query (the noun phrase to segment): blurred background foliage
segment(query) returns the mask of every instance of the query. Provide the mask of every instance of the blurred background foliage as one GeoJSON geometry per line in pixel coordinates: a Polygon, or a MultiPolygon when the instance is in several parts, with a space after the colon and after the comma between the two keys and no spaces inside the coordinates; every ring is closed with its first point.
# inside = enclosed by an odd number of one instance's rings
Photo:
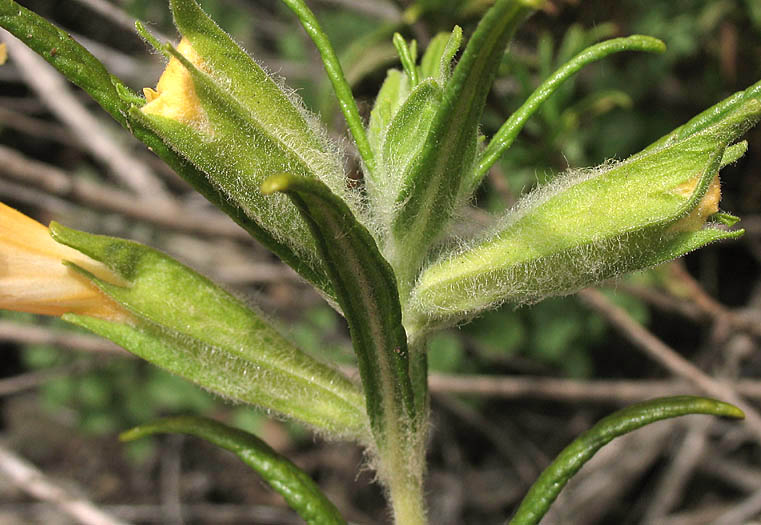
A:
{"type": "MultiPolygon", "coordinates": [[[[596,165],[610,158],[624,159],[720,99],[761,79],[761,3],[756,0],[586,0],[553,0],[518,32],[489,100],[482,131],[488,138],[547,75],[585,47],[604,38],[639,33],[663,38],[669,49],[664,55],[621,54],[588,67],[559,90],[529,122],[522,134],[488,177],[469,216],[475,229],[512,204],[525,192],[568,168],[596,165]]],[[[79,432],[112,438],[117,432],[164,414],[196,413],[219,418],[258,433],[285,450],[310,450],[317,446],[306,430],[271,421],[265,415],[243,407],[231,407],[191,385],[136,360],[72,352],[51,345],[8,343],[4,347],[4,377],[53,371],[50,379],[3,400],[5,410],[14,399],[33,399],[35,417],[50,417],[79,432]]],[[[594,311],[569,296],[518,309],[506,306],[464,326],[438,334],[430,342],[431,370],[452,374],[523,375],[582,378],[662,378],[665,371],[637,352],[594,311]]],[[[509,480],[517,486],[512,497],[466,500],[456,517],[464,523],[497,523],[505,517],[535,470],[587,424],[613,408],[608,405],[483,398],[456,399],[444,394],[433,398],[436,423],[432,446],[432,494],[448,479],[438,471],[481,473],[475,485],[487,490],[509,480]],[[488,452],[496,446],[499,455],[513,461],[499,472],[488,452]],[[515,483],[516,453],[532,458],[515,483]]],[[[267,253],[249,243],[174,233],[62,199],[41,199],[1,180],[0,197],[44,221],[53,218],[77,228],[135,239],[166,250],[262,308],[301,348],[351,367],[352,357],[344,324],[332,310],[267,253]]],[[[489,0],[320,0],[311,3],[339,53],[362,110],[367,115],[388,67],[399,67],[390,38],[395,30],[425,46],[432,36],[459,23],[469,35],[489,0]]],[[[343,123],[313,47],[286,8],[275,0],[200,0],[205,9],[268,69],[282,76],[324,120],[335,137],[345,137],[343,123]]],[[[754,129],[748,137],[750,148],[745,158],[722,172],[722,207],[748,220],[749,234],[740,242],[707,248],[686,258],[687,274],[727,307],[758,307],[761,242],[758,225],[761,197],[761,131],[754,129]]],[[[0,68],[0,144],[87,180],[102,181],[107,177],[97,160],[65,138],[65,132],[11,68],[0,68]],[[19,115],[29,118],[25,128],[19,115]]],[[[605,295],[687,356],[714,362],[705,345],[715,335],[706,319],[662,310],[655,299],[690,301],[683,273],[666,266],[603,286],[605,295]]],[[[127,26],[95,9],[93,1],[28,0],[19,2],[93,43],[92,49],[135,89],[153,85],[163,65],[127,26]]],[[[175,38],[166,3],[152,0],[110,0],[122,12],[150,23],[154,30],[175,38]]],[[[372,511],[355,514],[363,524],[381,516],[380,500],[367,489],[351,494],[354,481],[350,471],[342,499],[372,511]]],[[[201,209],[207,206],[138,146],[124,142],[152,166],[183,200],[201,209]]],[[[163,450],[155,442],[143,441],[119,450],[137,464],[155,464],[163,450]]],[[[643,512],[610,506],[599,517],[600,523],[637,523],[643,512]]],[[[71,330],[61,322],[2,313],[2,320],[71,330]]],[[[761,370],[757,355],[746,362],[748,376],[761,370]]],[[[698,496],[690,496],[674,508],[688,507],[698,496]]],[[[5,431],[12,431],[14,418],[4,416],[5,431]]],[[[361,176],[348,154],[353,177],[361,176]]],[[[442,514],[440,523],[458,523],[442,514]]],[[[632,501],[650,494],[643,488],[632,501]]],[[[702,484],[695,494],[711,492],[702,484]]],[[[113,140],[127,141],[125,132],[113,140]]]]}

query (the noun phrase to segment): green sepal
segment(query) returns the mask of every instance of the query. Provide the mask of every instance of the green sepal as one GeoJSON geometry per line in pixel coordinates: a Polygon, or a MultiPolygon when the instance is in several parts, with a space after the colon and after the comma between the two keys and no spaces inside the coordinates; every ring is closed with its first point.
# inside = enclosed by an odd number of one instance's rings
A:
{"type": "Polygon", "coordinates": [[[52,222],[50,229],[53,238],[103,263],[129,284],[125,286],[113,285],[77,268],[107,295],[126,309],[135,321],[128,324],[70,315],[66,319],[112,340],[145,359],[227,398],[257,405],[305,422],[326,433],[362,438],[367,431],[361,394],[358,387],[337,371],[297,349],[251,309],[209,280],[162,253],[131,241],[79,232],[52,222]]]}
{"type": "Polygon", "coordinates": [[[254,435],[207,418],[187,416],[164,419],[136,427],[120,435],[121,441],[131,441],[159,433],[179,433],[198,437],[235,454],[245,463],[258,473],[271,488],[283,496],[288,506],[298,513],[308,525],[343,525],[347,522],[342,518],[337,508],[330,502],[310,476],[285,457],[274,450],[266,443],[254,435]]]}
{"type": "Polygon", "coordinates": [[[259,190],[260,183],[269,175],[288,169],[312,177],[321,176],[340,192],[344,184],[339,160],[300,143],[298,135],[289,133],[285,128],[262,123],[258,115],[253,113],[228,91],[222,88],[225,84],[198,69],[170,46],[165,46],[164,51],[182,63],[190,73],[211,129],[190,125],[165,117],[145,113],[134,106],[129,112],[130,119],[137,125],[151,130],[169,147],[186,159],[209,179],[210,183],[233,207],[238,208],[267,235],[259,235],[284,254],[283,260],[298,269],[330,295],[330,290],[325,285],[325,274],[308,230],[296,210],[286,198],[265,199],[259,190]]]}
{"type": "Polygon", "coordinates": [[[726,166],[734,163],[744,156],[748,149],[748,142],[744,140],[736,144],[731,145],[726,149],[722,158],[721,165],[722,168],[726,166]]]}
{"type": "Polygon", "coordinates": [[[708,398],[688,396],[680,396],[651,400],[633,405],[606,417],[580,436],[560,453],[550,466],[546,468],[525,497],[513,518],[509,521],[509,525],[535,525],[540,521],[565,485],[596,452],[615,438],[621,436],[657,421],[693,414],[703,414],[742,420],[745,414],[735,406],[708,398]]]}
{"type": "Polygon", "coordinates": [[[415,86],[405,101],[398,109],[384,132],[381,154],[375,158],[380,160],[377,165],[377,172],[381,177],[379,181],[371,180],[368,184],[368,191],[372,206],[382,219],[384,228],[389,228],[388,219],[393,209],[406,173],[416,168],[417,158],[423,146],[424,141],[442,99],[442,91],[437,82],[430,78],[422,81],[415,86]]]}
{"type": "MultiPolygon", "coordinates": [[[[667,48],[663,42],[655,38],[642,35],[633,35],[628,37],[608,40],[591,46],[575,56],[548,77],[510,117],[501,127],[481,155],[473,179],[470,183],[470,191],[474,191],[493,165],[509,148],[527,121],[563,84],[584,67],[615,53],[627,51],[637,51],[661,53],[667,48]]],[[[567,40],[572,38],[570,30],[567,40]]],[[[565,41],[566,47],[573,46],[565,41]]]]}
{"type": "Polygon", "coordinates": [[[288,174],[282,174],[269,178],[262,188],[263,193],[285,192],[302,213],[309,225],[320,249],[340,305],[346,317],[357,357],[359,371],[365,393],[367,412],[379,447],[396,446],[405,436],[399,426],[414,420],[415,407],[409,373],[409,360],[406,334],[402,324],[401,311],[394,273],[379,251],[371,234],[352,214],[350,209],[323,184],[318,181],[288,174]]]}
{"type": "Polygon", "coordinates": [[[315,132],[315,123],[302,104],[293,94],[289,94],[269,75],[225,32],[202,10],[194,0],[171,0],[170,4],[177,29],[191,44],[193,48],[202,58],[216,84],[228,92],[227,96],[245,109],[250,119],[256,122],[260,128],[269,130],[274,137],[288,136],[288,144],[282,144],[282,148],[292,150],[295,154],[313,164],[317,164],[315,170],[336,170],[342,174],[340,159],[335,158],[332,146],[327,143],[322,135],[315,132]]]}
{"type": "Polygon", "coordinates": [[[738,217],[728,213],[720,212],[711,216],[711,219],[724,226],[730,228],[734,226],[742,220],[738,217]]]}
{"type": "Polygon", "coordinates": [[[470,40],[446,88],[440,105],[413,170],[407,173],[396,202],[398,210],[393,218],[394,247],[390,252],[391,261],[404,290],[410,285],[431,245],[436,242],[449,223],[460,198],[463,183],[471,169],[475,158],[479,124],[488,94],[495,78],[506,47],[514,31],[541,2],[533,0],[498,0],[482,19],[470,40]]]}
{"type": "Polygon", "coordinates": [[[667,261],[714,241],[736,237],[743,232],[728,232],[710,227],[685,232],[678,223],[697,207],[717,173],[727,144],[749,129],[761,117],[761,101],[751,101],[715,125],[682,141],[646,154],[637,154],[623,162],[558,177],[553,183],[530,194],[505,216],[495,230],[472,245],[431,265],[422,274],[413,292],[411,308],[432,323],[456,322],[502,302],[533,303],[548,296],[572,293],[582,287],[627,272],[645,268],[667,261]],[[679,188],[692,182],[694,187],[688,198],[680,193],[679,188]]]}
{"type": "MultiPolygon", "coordinates": [[[[378,94],[371,113],[368,128],[368,140],[376,157],[380,157],[386,130],[399,108],[409,96],[410,88],[408,77],[401,71],[394,69],[390,69],[378,94]]],[[[371,173],[370,180],[376,181],[382,178],[371,173]]]]}
{"type": "Polygon", "coordinates": [[[452,62],[455,56],[461,47],[463,35],[461,26],[455,26],[451,33],[439,33],[430,42],[421,60],[420,69],[420,75],[422,79],[428,78],[432,78],[438,82],[441,87],[445,86],[451,76],[452,68],[452,62]]]}

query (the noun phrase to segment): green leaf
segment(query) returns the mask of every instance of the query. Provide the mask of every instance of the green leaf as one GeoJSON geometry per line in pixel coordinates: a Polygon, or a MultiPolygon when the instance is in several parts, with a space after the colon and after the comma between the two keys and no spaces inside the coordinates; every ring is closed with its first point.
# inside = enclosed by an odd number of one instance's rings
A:
{"type": "Polygon", "coordinates": [[[198,437],[235,454],[262,477],[271,488],[283,496],[287,504],[294,510],[310,525],[342,525],[346,523],[335,506],[329,501],[316,484],[307,474],[285,457],[278,453],[255,435],[225,425],[207,418],[187,416],[164,419],[136,427],[120,435],[121,441],[132,441],[143,437],[161,433],[180,433],[198,437]]]}
{"type": "Polygon", "coordinates": [[[312,12],[303,0],[281,0],[298,17],[305,31],[313,41],[321,56],[325,70],[330,80],[349,128],[358,150],[367,170],[372,174],[375,168],[375,159],[367,137],[359,111],[350,86],[346,80],[341,65],[329,39],[320,26],[318,21],[312,12]]]}
{"type": "Polygon", "coordinates": [[[255,312],[207,279],[160,252],[130,241],[78,232],[52,222],[51,233],[56,240],[102,262],[130,284],[126,287],[116,286],[84,272],[103,292],[127,309],[135,319],[131,324],[114,323],[88,317],[68,315],[66,319],[114,341],[139,356],[171,372],[186,378],[224,397],[257,405],[303,421],[333,435],[365,436],[367,426],[360,390],[342,374],[297,349],[280,335],[255,312]]]}
{"type": "Polygon", "coordinates": [[[507,44],[516,28],[541,2],[525,0],[498,0],[481,21],[446,87],[442,101],[416,163],[416,168],[407,174],[401,191],[397,198],[398,209],[393,226],[395,248],[391,252],[391,262],[396,272],[403,290],[410,285],[429,248],[439,237],[443,229],[447,226],[459,200],[464,178],[471,168],[475,157],[479,123],[485,104],[507,44]]]}
{"type": "Polygon", "coordinates": [[[416,41],[413,40],[409,46],[400,33],[395,33],[392,40],[397,52],[405,73],[409,79],[410,85],[414,88],[419,82],[417,67],[416,63],[417,59],[417,46],[416,41]]]}
{"type": "Polygon", "coordinates": [[[682,141],[658,150],[637,154],[621,163],[605,165],[593,170],[569,173],[527,196],[503,218],[497,227],[472,245],[441,259],[423,272],[413,293],[411,307],[432,322],[455,322],[505,301],[518,303],[535,302],[551,295],[563,295],[604,279],[664,262],[715,240],[732,238],[742,234],[708,227],[682,228],[677,225],[698,206],[718,171],[726,146],[756,123],[761,115],[761,101],[751,101],[715,125],[682,141]]]}
{"type": "Polygon", "coordinates": [[[401,312],[394,273],[380,254],[371,234],[355,219],[348,207],[322,183],[286,173],[269,178],[262,189],[264,193],[285,192],[299,208],[309,224],[320,248],[340,305],[348,322],[366,398],[367,411],[379,447],[388,451],[389,447],[398,447],[406,437],[405,426],[413,422],[416,408],[409,373],[409,360],[406,335],[402,325],[401,312]]]}
{"type": "Polygon", "coordinates": [[[531,488],[513,518],[509,521],[509,525],[534,525],[540,521],[565,485],[598,450],[615,438],[657,421],[692,414],[705,414],[738,419],[744,419],[743,411],[733,406],[713,399],[688,396],[664,398],[644,402],[623,409],[603,419],[577,439],[560,453],[550,466],[545,470],[531,488]]]}
{"type": "Polygon", "coordinates": [[[641,51],[662,53],[665,49],[665,44],[656,38],[640,35],[634,35],[629,37],[612,39],[594,45],[581,52],[546,79],[531,95],[521,107],[512,114],[495,135],[481,155],[470,187],[471,191],[475,190],[493,165],[509,148],[527,121],[556,90],[565,82],[588,64],[598,61],[614,53],[626,51],[641,51]]]}

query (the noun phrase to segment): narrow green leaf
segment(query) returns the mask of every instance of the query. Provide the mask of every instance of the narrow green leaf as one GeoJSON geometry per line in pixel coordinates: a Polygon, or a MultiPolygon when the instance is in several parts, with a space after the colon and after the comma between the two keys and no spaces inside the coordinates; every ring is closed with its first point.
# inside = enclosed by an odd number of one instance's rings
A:
{"type": "Polygon", "coordinates": [[[435,242],[450,220],[458,201],[466,173],[470,172],[475,156],[479,123],[488,93],[491,88],[507,44],[516,28],[541,2],[533,0],[498,0],[482,19],[467,46],[447,86],[440,106],[416,163],[416,169],[408,173],[401,192],[397,199],[399,210],[394,220],[395,248],[392,252],[392,263],[404,289],[411,282],[431,244],[435,242]]]}
{"type": "Polygon", "coordinates": [[[401,312],[394,273],[381,255],[371,235],[354,217],[348,207],[320,182],[288,174],[281,174],[268,179],[261,190],[265,193],[285,192],[299,208],[310,226],[321,250],[339,302],[348,322],[365,393],[367,410],[379,447],[398,446],[406,436],[403,426],[410,424],[414,418],[414,402],[409,373],[409,361],[406,335],[401,320],[401,312]]]}
{"type": "Polygon", "coordinates": [[[399,33],[395,33],[392,40],[395,47],[404,70],[410,81],[410,85],[414,88],[419,82],[417,67],[416,63],[417,59],[416,54],[416,45],[414,46],[415,52],[413,52],[413,45],[408,45],[405,39],[399,33]]]}
{"type": "Polygon", "coordinates": [[[310,525],[342,525],[346,523],[336,508],[307,474],[285,457],[278,453],[256,436],[247,432],[233,428],[207,418],[185,416],[164,419],[148,424],[139,426],[121,434],[120,439],[124,441],[131,441],[158,433],[180,433],[198,437],[235,454],[262,477],[271,488],[283,496],[289,506],[294,510],[310,525]]]}
{"type": "Polygon", "coordinates": [[[282,0],[282,2],[296,14],[306,32],[313,41],[321,56],[325,70],[332,84],[348,126],[358,150],[367,170],[371,173],[375,170],[375,161],[373,152],[368,141],[360,114],[350,86],[346,80],[341,65],[329,39],[320,26],[314,14],[303,0],[282,0]]]}
{"type": "MultiPolygon", "coordinates": [[[[404,25],[399,21],[385,23],[364,35],[352,41],[348,47],[341,52],[340,60],[346,79],[350,86],[354,87],[368,77],[397,63],[398,55],[394,46],[390,41],[394,32],[401,30],[404,25]]],[[[320,82],[319,104],[320,112],[323,122],[333,122],[335,113],[339,109],[338,102],[329,79],[325,78],[325,82],[320,82]]],[[[368,133],[368,141],[373,145],[368,133]]]]}
{"type": "Polygon", "coordinates": [[[656,38],[640,35],[634,35],[629,37],[612,39],[594,45],[581,52],[546,79],[531,95],[521,107],[512,114],[495,135],[480,157],[471,185],[471,191],[477,187],[494,164],[509,148],[527,121],[552,94],[565,82],[588,64],[598,61],[614,53],[629,51],[638,51],[662,53],[665,49],[665,44],[656,38]]]}
{"type": "Polygon", "coordinates": [[[366,425],[361,394],[356,386],[340,373],[295,348],[255,312],[207,279],[160,252],[130,241],[80,232],[52,223],[49,229],[56,240],[102,262],[130,284],[126,287],[116,286],[86,274],[105,294],[127,309],[136,319],[132,325],[109,322],[87,317],[68,316],[67,320],[85,327],[116,342],[141,357],[228,398],[258,405],[301,420],[331,434],[362,436],[366,425]]]}
{"type": "Polygon", "coordinates": [[[615,438],[657,421],[692,414],[704,414],[739,419],[745,418],[743,412],[734,406],[712,399],[688,396],[664,398],[644,402],[623,409],[603,419],[563,450],[533,485],[509,524],[514,525],[534,525],[540,521],[565,485],[598,450],[615,438]]]}

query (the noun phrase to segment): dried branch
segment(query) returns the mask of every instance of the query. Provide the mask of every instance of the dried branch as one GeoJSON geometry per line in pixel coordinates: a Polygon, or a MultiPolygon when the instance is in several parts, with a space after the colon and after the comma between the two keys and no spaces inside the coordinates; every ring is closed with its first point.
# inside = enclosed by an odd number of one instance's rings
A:
{"type": "MultiPolygon", "coordinates": [[[[451,375],[438,373],[430,373],[429,384],[432,393],[440,393],[461,394],[508,399],[542,399],[567,403],[586,402],[628,404],[647,399],[700,392],[701,390],[688,382],[677,380],[607,380],[585,381],[555,378],[526,376],[451,375]]],[[[736,390],[744,396],[755,399],[761,399],[761,381],[745,379],[732,383],[736,390]]]]}
{"type": "Polygon", "coordinates": [[[9,148],[0,145],[0,173],[29,185],[37,186],[52,194],[70,200],[77,200],[88,207],[116,212],[131,218],[145,221],[174,230],[243,239],[249,239],[248,234],[222,214],[208,212],[201,214],[194,210],[184,210],[176,208],[173,201],[165,201],[158,197],[148,204],[136,203],[134,196],[122,190],[75,177],[53,166],[29,159],[9,148]]]}
{"type": "Polygon", "coordinates": [[[17,322],[0,320],[0,340],[9,341],[26,344],[34,344],[58,346],[64,348],[93,353],[102,353],[127,357],[132,357],[132,355],[111,342],[96,336],[60,330],[38,325],[31,325],[17,322]]]}
{"type": "Polygon", "coordinates": [[[611,302],[597,290],[587,289],[578,293],[585,303],[597,311],[633,343],[642,350],[650,357],[668,369],[675,375],[688,381],[707,394],[733,404],[745,412],[747,428],[755,435],[757,440],[761,441],[761,417],[755,408],[747,402],[740,396],[732,385],[718,381],[705,373],[680,355],[644,327],[635,321],[628,313],[611,302]]]}
{"type": "Polygon", "coordinates": [[[0,446],[0,470],[12,483],[25,492],[36,498],[54,505],[63,512],[71,516],[84,525],[126,525],[126,522],[120,520],[99,509],[86,499],[72,494],[67,490],[53,481],[31,464],[3,446],[0,446]]]}
{"type": "Polygon", "coordinates": [[[103,162],[123,184],[148,201],[159,197],[166,203],[172,202],[171,196],[165,189],[163,184],[145,165],[138,161],[123,147],[110,138],[112,133],[101,121],[92,116],[72,93],[63,78],[41,58],[14,37],[3,30],[1,34],[15,65],[27,84],[32,88],[56,116],[71,129],[71,130],[96,158],[103,162]]]}

